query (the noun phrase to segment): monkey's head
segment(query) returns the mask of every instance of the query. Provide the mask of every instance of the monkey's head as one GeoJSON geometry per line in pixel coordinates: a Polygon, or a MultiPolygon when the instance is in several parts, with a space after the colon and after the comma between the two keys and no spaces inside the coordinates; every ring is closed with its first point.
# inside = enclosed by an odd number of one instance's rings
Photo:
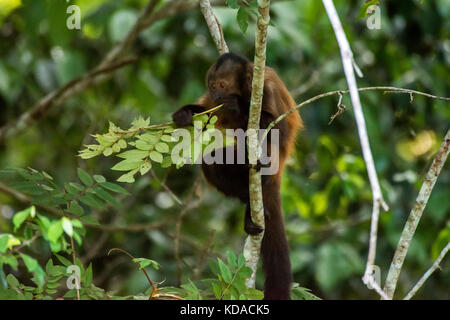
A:
{"type": "Polygon", "coordinates": [[[210,97],[217,103],[222,103],[227,101],[228,99],[241,97],[248,94],[248,75],[249,61],[242,57],[233,53],[227,53],[220,56],[216,62],[210,67],[206,77],[206,85],[207,85],[210,97]]]}

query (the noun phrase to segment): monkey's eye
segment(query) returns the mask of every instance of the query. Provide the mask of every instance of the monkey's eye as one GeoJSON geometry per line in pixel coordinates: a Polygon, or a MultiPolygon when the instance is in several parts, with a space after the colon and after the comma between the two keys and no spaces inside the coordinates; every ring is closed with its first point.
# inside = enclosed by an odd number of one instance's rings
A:
{"type": "Polygon", "coordinates": [[[215,82],[211,82],[210,85],[211,88],[214,89],[215,89],[215,86],[216,88],[215,82]]]}
{"type": "Polygon", "coordinates": [[[219,84],[220,88],[223,89],[226,87],[226,82],[224,81],[220,81],[219,84]]]}

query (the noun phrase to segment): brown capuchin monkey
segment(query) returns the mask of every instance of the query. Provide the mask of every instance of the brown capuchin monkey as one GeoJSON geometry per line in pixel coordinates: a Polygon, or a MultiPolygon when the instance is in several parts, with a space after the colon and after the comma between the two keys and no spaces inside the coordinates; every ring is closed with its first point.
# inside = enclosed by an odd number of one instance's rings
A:
{"type": "MultiPolygon", "coordinates": [[[[288,245],[285,233],[281,208],[280,188],[283,169],[286,160],[294,148],[296,135],[303,125],[298,112],[293,112],[277,124],[274,128],[279,130],[278,156],[277,160],[279,167],[275,174],[262,176],[263,199],[265,218],[265,228],[261,251],[264,270],[266,275],[264,295],[266,299],[290,299],[290,288],[292,279],[288,245]]],[[[206,83],[208,90],[199,100],[197,104],[186,105],[173,114],[173,120],[178,127],[187,126],[192,124],[193,115],[220,105],[224,105],[216,112],[218,119],[215,125],[217,129],[247,129],[250,103],[253,72],[253,64],[246,59],[233,53],[227,53],[220,56],[216,62],[210,67],[206,77],[206,83]]],[[[202,163],[202,170],[207,180],[226,196],[240,199],[246,206],[244,229],[248,234],[253,235],[260,233],[263,229],[251,221],[249,194],[249,163],[239,164],[208,164],[202,163]]],[[[296,105],[284,84],[272,68],[266,67],[260,123],[260,128],[265,129],[273,121],[296,105]]],[[[226,152],[224,148],[222,155],[226,152]]]]}

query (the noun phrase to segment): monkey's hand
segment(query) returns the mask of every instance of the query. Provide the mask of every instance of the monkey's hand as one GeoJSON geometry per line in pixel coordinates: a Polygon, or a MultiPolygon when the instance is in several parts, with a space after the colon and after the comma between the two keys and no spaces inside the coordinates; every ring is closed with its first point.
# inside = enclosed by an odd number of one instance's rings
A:
{"type": "Polygon", "coordinates": [[[204,109],[203,107],[199,105],[187,105],[176,111],[172,116],[173,122],[179,127],[183,127],[191,125],[194,113],[199,113],[205,110],[204,109]]]}

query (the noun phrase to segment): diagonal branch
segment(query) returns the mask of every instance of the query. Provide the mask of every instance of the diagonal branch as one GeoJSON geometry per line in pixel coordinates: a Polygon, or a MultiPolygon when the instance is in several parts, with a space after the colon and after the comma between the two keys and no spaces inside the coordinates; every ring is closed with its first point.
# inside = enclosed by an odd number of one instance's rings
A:
{"type": "Polygon", "coordinates": [[[443,249],[438,257],[433,264],[425,273],[417,283],[410,291],[405,297],[404,300],[409,300],[413,297],[435,270],[439,268],[439,265],[444,258],[447,253],[450,249],[450,242],[448,242],[446,246],[443,249]]]}
{"type": "Polygon", "coordinates": [[[392,299],[395,291],[398,280],[409,246],[419,222],[439,174],[445,163],[450,150],[450,128],[446,134],[440,147],[426,175],[418,195],[403,230],[396,250],[390,266],[385,285],[384,290],[391,300],[392,299]]]}
{"type": "Polygon", "coordinates": [[[210,0],[200,0],[200,8],[203,15],[205,19],[209,29],[212,37],[220,54],[227,53],[229,50],[225,40],[223,32],[217,18],[212,10],[210,0]]]}

